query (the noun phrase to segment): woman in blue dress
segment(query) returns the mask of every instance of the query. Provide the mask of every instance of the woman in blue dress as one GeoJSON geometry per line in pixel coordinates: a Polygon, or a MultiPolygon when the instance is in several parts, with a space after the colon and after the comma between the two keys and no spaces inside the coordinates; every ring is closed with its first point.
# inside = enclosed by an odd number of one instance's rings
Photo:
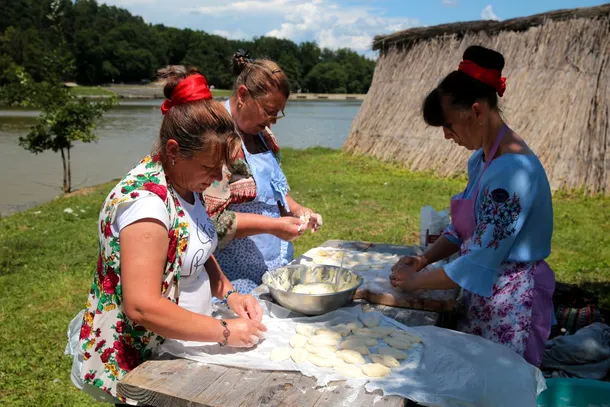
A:
{"type": "Polygon", "coordinates": [[[450,74],[427,97],[423,106],[424,120],[430,125],[442,128],[446,139],[474,152],[468,162],[468,183],[464,191],[451,199],[451,224],[440,238],[422,256],[402,258],[392,269],[391,284],[404,290],[464,288],[465,315],[458,329],[509,346],[534,365],[540,364],[545,342],[550,332],[552,316],[552,295],[555,284],[554,273],[544,260],[550,255],[553,226],[552,194],[544,168],[522,138],[507,126],[500,113],[497,100],[505,91],[505,79],[501,75],[505,60],[499,52],[473,45],[466,50],[458,69],[450,74]],[[445,266],[417,273],[429,264],[458,253],[459,257],[445,266]]]}
{"type": "Polygon", "coordinates": [[[225,274],[240,293],[248,293],[261,284],[262,275],[266,272],[288,264],[293,258],[292,241],[308,229],[317,230],[322,223],[322,217],[310,209],[301,205],[290,196],[288,183],[280,165],[279,145],[269,127],[284,116],[284,109],[290,93],[288,78],[282,69],[273,61],[261,59],[251,60],[245,51],[240,50],[233,56],[233,70],[236,77],[233,95],[224,104],[233,119],[242,141],[241,148],[235,155],[230,171],[226,172],[223,180],[212,185],[205,193],[206,207],[219,236],[219,244],[215,256],[225,274]]]}

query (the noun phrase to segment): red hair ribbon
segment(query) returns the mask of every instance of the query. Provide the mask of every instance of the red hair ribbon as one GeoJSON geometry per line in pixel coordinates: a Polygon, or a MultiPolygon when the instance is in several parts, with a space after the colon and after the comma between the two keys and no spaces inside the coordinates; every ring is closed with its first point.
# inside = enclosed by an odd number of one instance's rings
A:
{"type": "Polygon", "coordinates": [[[176,86],[172,92],[171,99],[164,101],[161,107],[162,114],[164,115],[174,106],[183,104],[199,100],[212,99],[212,94],[209,88],[206,80],[204,76],[200,74],[195,74],[189,76],[183,80],[176,86]]]}
{"type": "Polygon", "coordinates": [[[458,70],[463,72],[481,82],[493,87],[496,91],[499,97],[502,97],[506,88],[506,78],[501,76],[501,71],[493,69],[483,68],[474,62],[467,60],[465,60],[460,63],[458,70]]]}

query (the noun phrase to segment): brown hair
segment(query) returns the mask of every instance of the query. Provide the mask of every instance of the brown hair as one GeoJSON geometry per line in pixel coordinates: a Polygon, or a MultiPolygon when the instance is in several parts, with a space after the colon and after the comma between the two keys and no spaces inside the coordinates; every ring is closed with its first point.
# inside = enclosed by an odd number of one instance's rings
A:
{"type": "MultiPolygon", "coordinates": [[[[179,146],[181,156],[188,158],[192,157],[193,153],[204,150],[213,149],[218,152],[221,160],[229,166],[231,157],[235,155],[235,150],[240,147],[239,139],[235,130],[233,121],[229,113],[220,102],[211,99],[206,100],[199,100],[174,106],[164,115],[160,130],[158,145],[155,152],[160,154],[162,161],[166,159],[166,145],[168,140],[175,140],[179,146]]],[[[170,100],[174,88],[184,79],[191,75],[201,74],[197,68],[188,69],[183,66],[169,66],[158,71],[158,76],[163,86],[163,91],[166,98],[170,100]]]]}
{"type": "Polygon", "coordinates": [[[253,98],[262,97],[274,91],[280,91],[287,99],[290,94],[290,87],[288,78],[278,64],[273,61],[266,59],[252,59],[248,58],[247,51],[240,50],[233,55],[232,62],[232,68],[233,74],[237,77],[234,84],[234,95],[241,85],[245,85],[253,98]]]}

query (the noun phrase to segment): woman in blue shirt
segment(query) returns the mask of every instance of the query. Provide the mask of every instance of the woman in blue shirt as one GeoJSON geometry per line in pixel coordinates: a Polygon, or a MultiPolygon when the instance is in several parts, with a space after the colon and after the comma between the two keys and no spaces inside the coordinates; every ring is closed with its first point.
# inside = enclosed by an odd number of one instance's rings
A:
{"type": "Polygon", "coordinates": [[[540,365],[545,342],[550,332],[552,311],[552,295],[555,284],[554,273],[544,260],[550,255],[553,224],[552,196],[544,168],[522,138],[509,128],[502,118],[498,105],[498,97],[504,95],[505,79],[501,75],[505,60],[499,52],[473,45],[466,50],[458,70],[451,73],[426,98],[423,107],[424,120],[430,125],[443,128],[445,138],[474,152],[468,162],[468,183],[465,190],[451,199],[451,224],[440,238],[422,256],[402,258],[392,269],[391,284],[404,290],[464,288],[465,315],[458,329],[508,346],[523,356],[530,364],[540,365]],[[429,264],[448,257],[459,251],[460,257],[445,266],[418,273],[429,264]]]}

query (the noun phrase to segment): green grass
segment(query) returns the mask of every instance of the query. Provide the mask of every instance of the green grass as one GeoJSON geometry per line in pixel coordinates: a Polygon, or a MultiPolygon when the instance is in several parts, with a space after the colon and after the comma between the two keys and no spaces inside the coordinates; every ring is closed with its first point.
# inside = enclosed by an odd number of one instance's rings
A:
{"type": "Polygon", "coordinates": [[[213,88],[212,93],[214,97],[228,97],[232,96],[233,92],[233,90],[218,89],[214,89],[213,88]]]}
{"type": "Polygon", "coordinates": [[[80,96],[111,96],[115,94],[112,92],[99,86],[78,86],[70,89],[75,95],[80,96]]]}
{"type": "MultiPolygon", "coordinates": [[[[71,405],[84,406],[94,405],[90,398],[73,387],[69,377],[71,362],[63,353],[68,322],[84,305],[94,271],[97,246],[97,217],[102,202],[114,183],[108,183],[83,194],[58,199],[20,214],[0,219],[0,350],[0,405],[47,406],[71,405]],[[74,214],[63,213],[67,207],[74,209],[74,214]]],[[[295,242],[297,255],[329,239],[352,239],[399,244],[415,244],[418,240],[420,207],[429,204],[438,209],[446,207],[450,196],[458,192],[466,184],[464,179],[442,179],[426,174],[414,174],[391,164],[383,164],[371,158],[347,156],[338,151],[322,149],[296,150],[283,150],[283,167],[290,182],[294,198],[324,215],[324,227],[316,234],[308,233],[295,242]]],[[[603,306],[610,307],[610,199],[580,197],[573,195],[557,194],[554,199],[555,227],[552,255],[548,261],[556,271],[558,280],[586,285],[603,295],[603,306]]]]}

